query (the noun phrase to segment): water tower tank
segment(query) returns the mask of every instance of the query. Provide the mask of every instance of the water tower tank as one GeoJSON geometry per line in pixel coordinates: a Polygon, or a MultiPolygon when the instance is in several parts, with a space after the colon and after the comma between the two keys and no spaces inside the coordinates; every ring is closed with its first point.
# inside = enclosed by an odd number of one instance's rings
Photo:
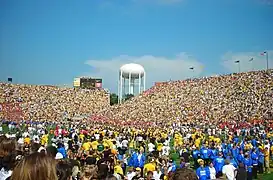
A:
{"type": "Polygon", "coordinates": [[[131,74],[131,78],[138,79],[140,74],[141,79],[144,75],[145,71],[143,67],[144,66],[142,66],[138,64],[132,63],[128,63],[130,64],[126,64],[120,67],[120,72],[122,72],[122,77],[128,79],[129,77],[130,72],[131,74]]]}

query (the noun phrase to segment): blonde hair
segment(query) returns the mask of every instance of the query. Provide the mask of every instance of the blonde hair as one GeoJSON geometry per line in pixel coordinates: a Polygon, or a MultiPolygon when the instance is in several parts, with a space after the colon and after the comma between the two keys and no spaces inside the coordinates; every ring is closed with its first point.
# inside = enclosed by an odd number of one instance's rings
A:
{"type": "Polygon", "coordinates": [[[85,165],[82,169],[81,177],[82,179],[86,178],[90,179],[95,178],[97,178],[98,174],[98,167],[95,165],[85,165]]]}
{"type": "Polygon", "coordinates": [[[56,167],[56,162],[51,158],[47,156],[43,153],[40,153],[36,152],[24,158],[15,168],[12,174],[11,179],[12,180],[57,180],[56,167]]]}

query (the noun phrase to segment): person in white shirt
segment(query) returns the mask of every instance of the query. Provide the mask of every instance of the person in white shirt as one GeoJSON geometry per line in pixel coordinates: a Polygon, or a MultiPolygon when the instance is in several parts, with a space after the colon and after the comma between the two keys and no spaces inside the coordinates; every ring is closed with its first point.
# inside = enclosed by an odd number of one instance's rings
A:
{"type": "Polygon", "coordinates": [[[40,139],[38,135],[34,135],[32,138],[32,139],[34,142],[35,143],[39,143],[40,141],[40,139]]]}
{"type": "Polygon", "coordinates": [[[18,142],[19,145],[22,146],[24,145],[24,138],[22,137],[20,137],[17,142],[18,142]]]}
{"type": "Polygon", "coordinates": [[[8,178],[12,175],[12,171],[10,170],[8,171],[4,170],[4,169],[3,167],[0,171],[0,180],[6,180],[8,178]]]}
{"type": "Polygon", "coordinates": [[[129,167],[127,174],[126,175],[128,180],[132,180],[132,179],[136,174],[131,167],[130,169],[129,167]]]}
{"type": "Polygon", "coordinates": [[[216,178],[216,171],[212,162],[209,164],[210,180],[211,178],[211,180],[215,180],[216,178]]]}
{"type": "Polygon", "coordinates": [[[126,148],[127,150],[128,146],[128,140],[124,139],[121,143],[122,144],[122,148],[126,148]]]}
{"type": "Polygon", "coordinates": [[[154,151],[155,149],[155,145],[154,144],[150,142],[148,145],[148,150],[150,153],[154,151]]]}
{"type": "Polygon", "coordinates": [[[156,180],[160,180],[160,176],[162,175],[162,171],[161,173],[160,169],[159,167],[157,171],[153,171],[153,179],[156,180]]]}
{"type": "Polygon", "coordinates": [[[235,180],[235,172],[236,168],[232,165],[231,165],[229,160],[227,159],[226,158],[225,163],[226,165],[223,166],[222,173],[226,176],[228,180],[235,180]]]}
{"type": "Polygon", "coordinates": [[[162,155],[165,156],[163,155],[168,156],[169,156],[170,147],[165,145],[162,147],[162,155]]]}

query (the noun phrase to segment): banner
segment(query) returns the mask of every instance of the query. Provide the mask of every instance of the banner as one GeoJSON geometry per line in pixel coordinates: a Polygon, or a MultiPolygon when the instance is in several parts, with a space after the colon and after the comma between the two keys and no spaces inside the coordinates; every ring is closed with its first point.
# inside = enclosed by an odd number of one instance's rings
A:
{"type": "Polygon", "coordinates": [[[96,82],[95,87],[98,88],[102,88],[102,83],[96,82]]]}
{"type": "Polygon", "coordinates": [[[74,78],[73,86],[76,87],[80,87],[80,78],[74,78]]]}

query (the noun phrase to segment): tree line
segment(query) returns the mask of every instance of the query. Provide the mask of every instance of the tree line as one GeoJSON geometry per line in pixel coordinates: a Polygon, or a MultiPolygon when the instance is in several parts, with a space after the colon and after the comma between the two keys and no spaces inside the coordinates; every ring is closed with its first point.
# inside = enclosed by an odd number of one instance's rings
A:
{"type": "MultiPolygon", "coordinates": [[[[118,104],[118,95],[114,93],[111,93],[110,96],[110,105],[113,105],[118,104]]],[[[133,97],[135,96],[132,94],[126,94],[124,98],[123,97],[123,101],[126,101],[132,98],[133,97]]]]}

